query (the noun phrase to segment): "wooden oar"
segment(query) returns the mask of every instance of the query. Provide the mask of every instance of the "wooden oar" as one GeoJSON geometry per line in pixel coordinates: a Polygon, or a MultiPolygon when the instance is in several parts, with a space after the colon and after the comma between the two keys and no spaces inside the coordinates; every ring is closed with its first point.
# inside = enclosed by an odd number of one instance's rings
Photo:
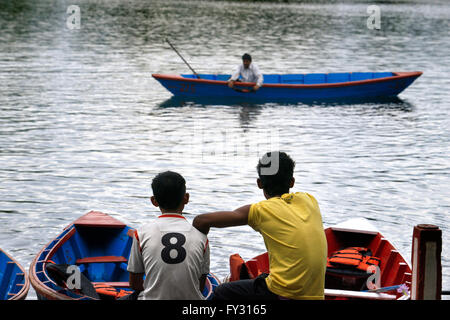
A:
{"type": "Polygon", "coordinates": [[[165,40],[178,55],[183,61],[190,69],[197,78],[200,79],[200,77],[195,71],[183,57],[172,44],[168,39],[167,37],[165,40]]]}
{"type": "Polygon", "coordinates": [[[375,289],[363,290],[363,292],[376,292],[374,293],[386,292],[396,290],[405,285],[403,285],[403,284],[401,285],[397,285],[385,287],[383,287],[375,289]]]}

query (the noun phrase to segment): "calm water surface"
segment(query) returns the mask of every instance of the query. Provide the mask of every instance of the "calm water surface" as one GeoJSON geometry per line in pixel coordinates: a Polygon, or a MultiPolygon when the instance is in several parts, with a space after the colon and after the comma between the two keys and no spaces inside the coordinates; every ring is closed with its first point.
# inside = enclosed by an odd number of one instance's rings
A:
{"type": "MultiPolygon", "coordinates": [[[[367,217],[409,260],[413,226],[422,223],[436,224],[443,230],[443,288],[450,289],[449,214],[450,206],[449,120],[450,82],[450,9],[447,1],[404,1],[397,3],[381,2],[381,31],[366,28],[368,1],[328,3],[324,1],[293,4],[247,4],[222,2],[128,1],[75,1],[81,10],[81,29],[70,30],[66,25],[68,1],[0,1],[0,246],[15,256],[27,269],[37,251],[78,216],[92,210],[106,212],[136,227],[159,214],[149,202],[151,180],[158,172],[169,169],[183,173],[192,199],[186,210],[189,221],[197,214],[215,210],[230,209],[264,199],[255,183],[257,159],[265,152],[279,147],[296,159],[296,191],[311,192],[319,200],[325,227],[353,217],[367,217]],[[213,101],[201,103],[177,101],[151,77],[151,73],[189,73],[188,69],[164,41],[168,36],[197,71],[204,73],[229,73],[235,68],[244,52],[249,52],[265,73],[341,72],[350,71],[424,71],[423,75],[395,101],[359,104],[259,104],[213,101]]],[[[238,252],[246,259],[264,251],[263,239],[249,227],[212,230],[210,234],[211,268],[221,279],[228,274],[228,255],[238,252]]],[[[29,299],[36,299],[34,291],[30,290],[29,299]]]]}

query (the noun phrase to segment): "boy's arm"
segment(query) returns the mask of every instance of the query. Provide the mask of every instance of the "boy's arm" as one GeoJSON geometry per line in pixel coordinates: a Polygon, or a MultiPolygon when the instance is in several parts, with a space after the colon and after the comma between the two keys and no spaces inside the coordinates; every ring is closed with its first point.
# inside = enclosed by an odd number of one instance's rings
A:
{"type": "Polygon", "coordinates": [[[129,282],[130,288],[137,292],[140,292],[144,290],[143,285],[144,280],[143,279],[144,273],[135,273],[129,272],[129,282]]]}
{"type": "Polygon", "coordinates": [[[228,81],[236,81],[239,77],[241,70],[241,65],[239,65],[236,70],[232,75],[228,81]]]}
{"type": "Polygon", "coordinates": [[[202,274],[199,280],[199,288],[200,292],[203,292],[205,285],[207,276],[206,274],[202,274]]]}
{"type": "Polygon", "coordinates": [[[129,282],[130,288],[137,292],[144,291],[143,284],[144,280],[143,280],[145,268],[143,262],[142,253],[141,253],[139,237],[137,232],[135,229],[134,233],[132,246],[130,251],[130,255],[128,261],[127,270],[129,273],[129,282]]]}
{"type": "Polygon", "coordinates": [[[208,234],[210,228],[213,227],[221,228],[235,226],[246,225],[248,222],[248,216],[251,205],[245,205],[233,211],[221,211],[203,214],[197,215],[194,219],[192,224],[196,228],[201,232],[205,234],[208,234]]]}

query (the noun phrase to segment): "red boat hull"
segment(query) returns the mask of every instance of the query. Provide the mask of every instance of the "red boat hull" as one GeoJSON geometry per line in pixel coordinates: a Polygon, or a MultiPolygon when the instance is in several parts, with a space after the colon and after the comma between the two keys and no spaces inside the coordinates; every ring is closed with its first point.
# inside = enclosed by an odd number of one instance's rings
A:
{"type": "MultiPolygon", "coordinates": [[[[328,258],[337,250],[349,247],[364,247],[371,250],[373,256],[378,257],[381,261],[377,274],[372,277],[379,277],[380,281],[380,287],[389,287],[404,284],[410,288],[412,275],[411,268],[395,247],[378,232],[371,230],[360,230],[335,227],[325,229],[328,246],[328,258]]],[[[386,300],[394,300],[406,296],[394,290],[387,293],[380,293],[361,291],[361,290],[368,278],[372,273],[356,272],[345,270],[342,272],[337,272],[329,268],[326,273],[325,288],[325,299],[336,300],[361,299],[386,300]]],[[[247,278],[253,278],[262,273],[270,273],[269,261],[267,252],[245,262],[238,254],[230,256],[230,274],[229,281],[234,281],[247,278]]]]}

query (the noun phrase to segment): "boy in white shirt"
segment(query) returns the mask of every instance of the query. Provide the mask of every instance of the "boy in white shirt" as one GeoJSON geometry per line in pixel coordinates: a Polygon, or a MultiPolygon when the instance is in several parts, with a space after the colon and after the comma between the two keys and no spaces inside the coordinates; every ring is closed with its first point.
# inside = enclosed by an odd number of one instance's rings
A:
{"type": "Polygon", "coordinates": [[[160,208],[162,214],[155,220],[136,231],[132,246],[127,269],[130,273],[130,287],[139,293],[138,300],[204,300],[202,293],[207,275],[209,273],[210,255],[207,236],[200,232],[189,223],[182,215],[184,207],[189,202],[189,195],[186,191],[185,180],[182,176],[175,172],[167,171],[157,175],[152,182],[153,195],[151,201],[153,205],[160,208]]]}
{"type": "Polygon", "coordinates": [[[240,76],[242,82],[256,82],[255,86],[253,86],[253,91],[257,91],[262,85],[263,81],[263,76],[258,67],[253,63],[252,64],[252,59],[250,55],[246,53],[242,57],[243,62],[238,68],[228,81],[228,85],[230,88],[234,88],[234,82],[238,80],[240,76]]]}

